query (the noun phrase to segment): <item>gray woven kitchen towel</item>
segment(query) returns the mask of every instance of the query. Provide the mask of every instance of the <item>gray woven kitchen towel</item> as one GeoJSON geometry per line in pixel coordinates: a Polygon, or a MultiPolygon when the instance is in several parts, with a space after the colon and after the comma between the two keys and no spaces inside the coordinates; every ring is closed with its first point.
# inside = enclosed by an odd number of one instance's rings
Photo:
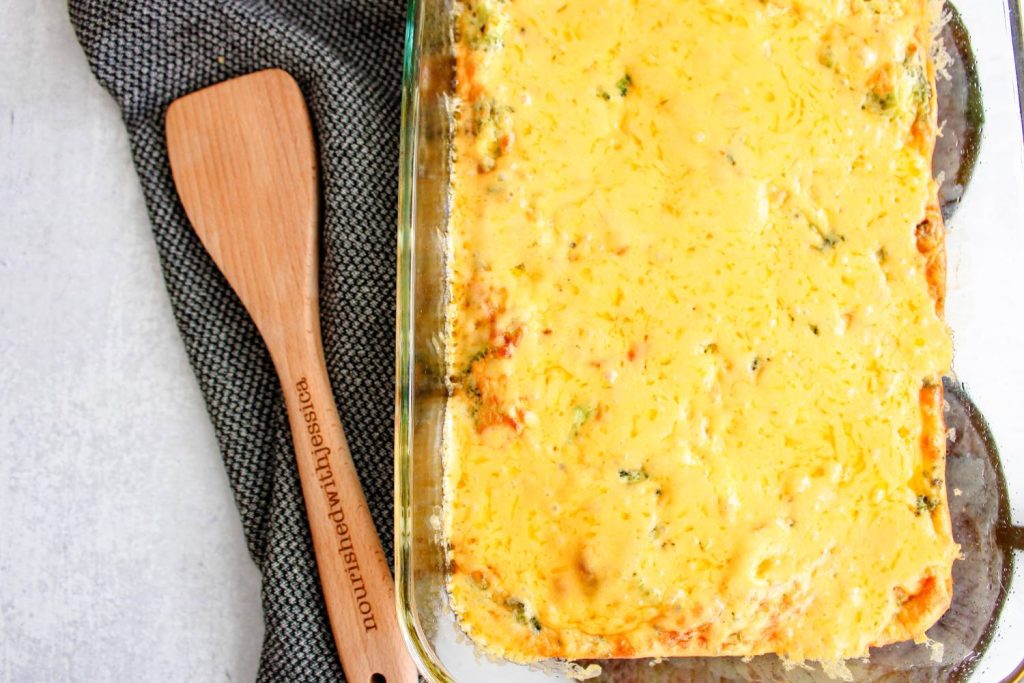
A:
{"type": "Polygon", "coordinates": [[[321,299],[326,356],[342,421],[387,554],[392,552],[392,453],[394,268],[401,63],[405,6],[399,0],[69,0],[71,20],[95,74],[120,105],[146,199],[174,314],[213,422],[243,524],[249,550],[262,574],[262,598],[266,631],[259,671],[259,681],[343,681],[325,614],[279,386],[264,347],[242,307],[192,232],[172,185],[164,141],[164,111],[172,100],[196,89],[263,68],[282,67],[297,79],[309,103],[319,146],[323,195],[321,299]]]}

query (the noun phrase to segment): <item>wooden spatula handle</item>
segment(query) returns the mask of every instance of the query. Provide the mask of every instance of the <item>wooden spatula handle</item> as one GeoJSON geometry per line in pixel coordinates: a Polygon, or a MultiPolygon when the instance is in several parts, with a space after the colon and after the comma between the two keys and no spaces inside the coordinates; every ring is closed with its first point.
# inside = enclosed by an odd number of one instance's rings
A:
{"type": "Polygon", "coordinates": [[[416,670],[404,647],[398,628],[390,571],[352,461],[330,387],[326,368],[319,343],[289,347],[284,358],[275,357],[287,406],[298,466],[325,602],[347,680],[351,683],[408,683],[417,680],[416,670]]]}

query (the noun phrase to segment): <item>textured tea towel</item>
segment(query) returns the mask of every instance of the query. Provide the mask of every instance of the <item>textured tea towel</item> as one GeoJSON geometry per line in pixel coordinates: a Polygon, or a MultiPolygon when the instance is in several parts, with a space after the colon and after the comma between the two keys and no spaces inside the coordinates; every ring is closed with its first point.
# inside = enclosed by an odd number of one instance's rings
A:
{"type": "Polygon", "coordinates": [[[69,0],[70,16],[94,73],[120,105],[146,199],[174,314],[214,425],[241,517],[250,553],[262,573],[262,603],[267,628],[259,670],[259,681],[343,681],[322,602],[281,392],[266,351],[246,313],[201,246],[186,219],[172,184],[164,141],[164,111],[173,99],[228,78],[268,67],[281,67],[297,78],[310,108],[319,147],[323,195],[321,297],[323,331],[327,361],[342,421],[387,555],[392,553],[392,469],[394,269],[401,64],[405,6],[396,0],[69,0]]]}

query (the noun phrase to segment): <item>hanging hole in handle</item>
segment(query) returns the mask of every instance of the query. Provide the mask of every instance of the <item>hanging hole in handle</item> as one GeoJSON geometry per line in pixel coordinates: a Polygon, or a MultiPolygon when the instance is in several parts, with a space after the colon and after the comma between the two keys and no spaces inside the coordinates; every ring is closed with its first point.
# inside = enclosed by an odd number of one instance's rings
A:
{"type": "Polygon", "coordinates": [[[373,673],[370,679],[370,683],[387,683],[386,679],[384,675],[379,673],[373,673]]]}

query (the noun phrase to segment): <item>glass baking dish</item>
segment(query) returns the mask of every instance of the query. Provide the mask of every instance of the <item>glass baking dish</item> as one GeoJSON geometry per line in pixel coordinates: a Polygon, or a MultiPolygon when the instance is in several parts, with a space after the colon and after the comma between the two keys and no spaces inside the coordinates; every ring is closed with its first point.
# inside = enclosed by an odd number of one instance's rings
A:
{"type": "MultiPolygon", "coordinates": [[[[905,643],[876,649],[869,660],[848,663],[854,681],[1024,681],[1024,589],[1020,578],[1024,561],[1024,305],[1024,106],[1020,86],[1024,79],[1020,0],[961,0],[942,36],[952,60],[952,78],[940,84],[940,120],[946,120],[935,156],[947,224],[948,278],[947,318],[955,336],[954,376],[945,380],[950,451],[946,476],[955,535],[964,552],[954,571],[954,607],[928,634],[944,646],[938,662],[929,648],[905,643]]],[[[570,680],[558,663],[529,667],[487,659],[459,630],[445,592],[445,552],[441,534],[442,428],[446,399],[444,338],[445,250],[451,137],[447,101],[452,89],[451,0],[410,0],[404,66],[398,241],[396,407],[396,573],[398,610],[406,641],[427,681],[464,683],[570,680]]],[[[744,660],[733,658],[605,661],[597,681],[683,681],[723,683],[746,681],[825,681],[829,678],[817,668],[787,670],[774,655],[744,660]]]]}

